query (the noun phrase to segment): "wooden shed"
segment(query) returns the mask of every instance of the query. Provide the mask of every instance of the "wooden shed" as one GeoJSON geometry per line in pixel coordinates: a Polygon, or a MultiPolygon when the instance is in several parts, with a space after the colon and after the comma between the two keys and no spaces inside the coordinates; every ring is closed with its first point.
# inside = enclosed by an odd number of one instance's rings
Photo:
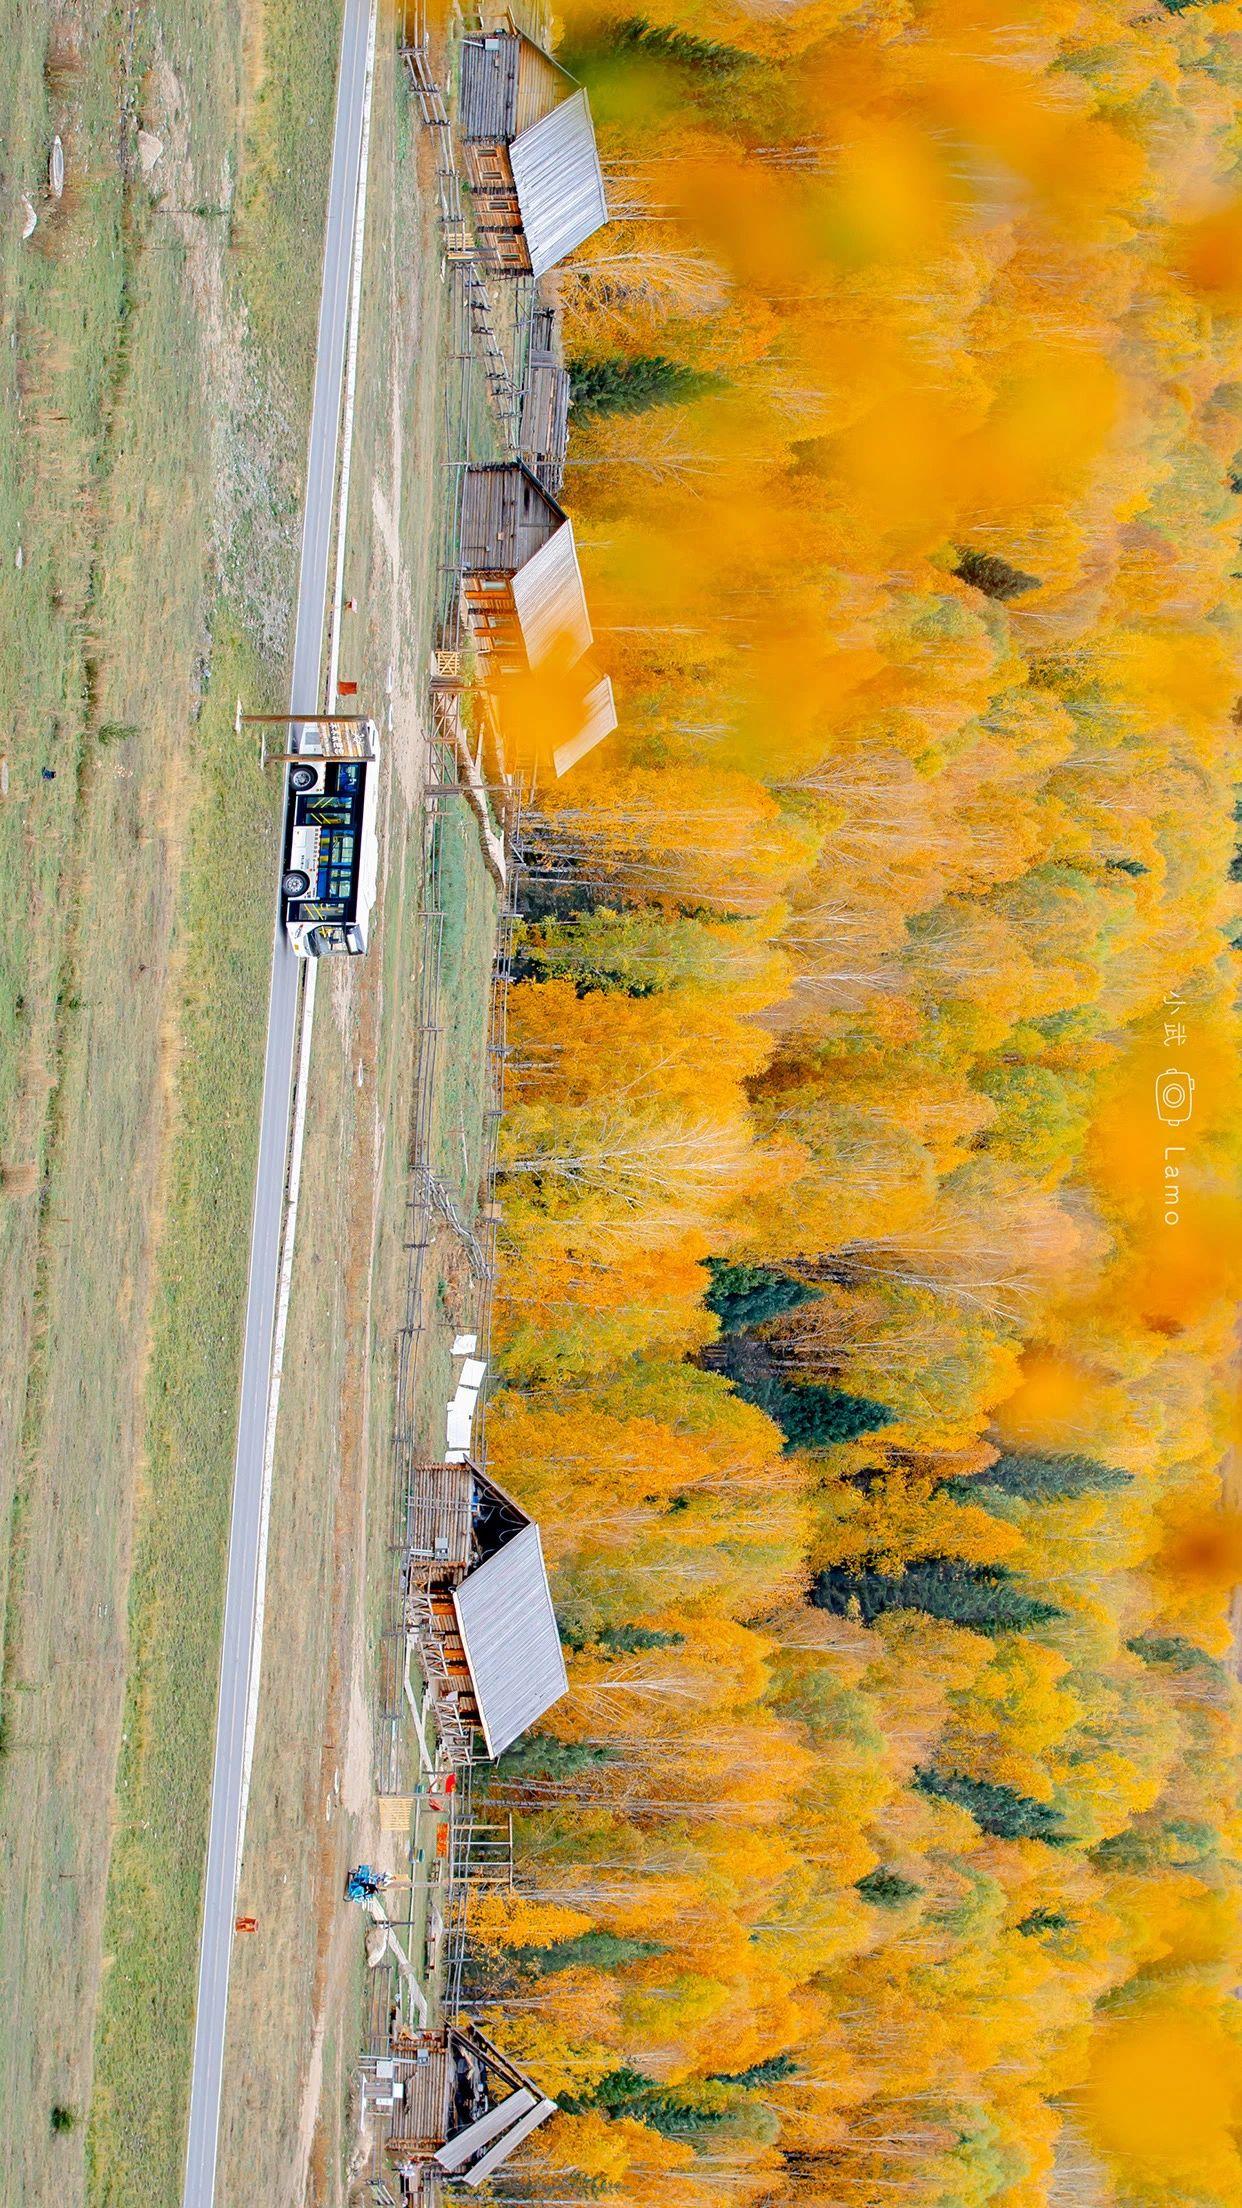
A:
{"type": "Polygon", "coordinates": [[[495,672],[537,670],[555,656],[572,665],[591,647],[592,635],[571,521],[528,466],[520,461],[470,466],[465,473],[459,562],[467,613],[479,649],[495,672]]]}
{"type": "Polygon", "coordinates": [[[473,2188],[485,2182],[556,2109],[557,2104],[543,2094],[478,2030],[449,2026],[401,2035],[388,2054],[364,2058],[361,2079],[362,2099],[376,2136],[373,2195],[386,2170],[397,2180],[406,2199],[434,2200],[444,2178],[473,2188]]]}
{"type": "Polygon", "coordinates": [[[555,348],[555,316],[553,308],[538,304],[533,312],[523,391],[519,436],[520,457],[550,496],[557,497],[562,485],[567,455],[571,385],[570,376],[555,348]]]}
{"type": "Polygon", "coordinates": [[[587,95],[547,53],[515,27],[465,38],[462,45],[459,121],[479,245],[494,267],[514,273],[544,274],[607,222],[607,205],[587,95]]]}
{"type": "Polygon", "coordinates": [[[423,1667],[437,1704],[437,1725],[447,1745],[465,1753],[472,1733],[481,1732],[488,1756],[497,1757],[567,1691],[568,1681],[537,1527],[509,1496],[467,1459],[414,1464],[408,1474],[404,1541],[407,1627],[417,1636],[423,1667]]]}
{"type": "Polygon", "coordinates": [[[463,495],[460,560],[464,608],[486,673],[504,675],[555,669],[568,683],[569,726],[550,739],[555,773],[561,776],[618,725],[611,682],[592,668],[588,658],[593,638],[572,526],[564,511],[523,461],[470,466],[466,471],[463,495]]]}

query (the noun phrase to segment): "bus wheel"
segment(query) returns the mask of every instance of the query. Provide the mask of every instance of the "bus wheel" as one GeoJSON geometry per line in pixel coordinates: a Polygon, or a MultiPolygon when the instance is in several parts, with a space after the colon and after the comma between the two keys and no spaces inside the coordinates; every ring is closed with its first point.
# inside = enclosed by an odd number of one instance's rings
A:
{"type": "Polygon", "coordinates": [[[316,770],[308,765],[293,765],[290,771],[290,784],[295,791],[304,792],[313,788],[317,780],[316,770]]]}
{"type": "Polygon", "coordinates": [[[309,876],[301,870],[289,870],[282,875],[282,892],[288,899],[298,899],[306,895],[310,887],[309,876]]]}

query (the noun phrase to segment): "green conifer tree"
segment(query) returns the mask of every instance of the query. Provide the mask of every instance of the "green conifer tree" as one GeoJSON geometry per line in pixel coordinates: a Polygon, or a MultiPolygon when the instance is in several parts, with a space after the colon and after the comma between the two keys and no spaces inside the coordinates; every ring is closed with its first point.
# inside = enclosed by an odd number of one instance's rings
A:
{"type": "Polygon", "coordinates": [[[977,1492],[987,1488],[1032,1502],[1049,1502],[1075,1498],[1089,1492],[1111,1492],[1130,1486],[1132,1475],[1082,1454],[1013,1452],[1001,1455],[985,1474],[947,1483],[977,1492]]]}
{"type": "Polygon", "coordinates": [[[591,73],[593,68],[633,55],[714,79],[726,78],[754,65],[754,58],[743,49],[675,27],[652,23],[643,16],[633,15],[603,21],[587,37],[562,48],[560,57],[573,74],[591,73]]]}
{"type": "Polygon", "coordinates": [[[1091,1852],[1094,1861],[1109,1871],[1128,1873],[1172,1868],[1200,1872],[1220,1857],[1220,1835],[1209,1823],[1183,1818],[1166,1818],[1150,1812],[1135,1818],[1125,1829],[1104,1839],[1091,1852]]]}
{"type": "Polygon", "coordinates": [[[582,1742],[564,1742],[550,1735],[534,1733],[524,1737],[500,1757],[495,1767],[495,1774],[498,1781],[519,1785],[527,1780],[571,1777],[611,1760],[613,1752],[608,1746],[582,1742]]]}
{"type": "Polygon", "coordinates": [[[615,1971],[632,1962],[649,1959],[665,1951],[662,1943],[635,1937],[624,1937],[599,1928],[542,1946],[526,1945],[514,1948],[511,1952],[524,1969],[532,1975],[545,1976],[572,1969],[591,1967],[603,1972],[615,1971]]]}
{"type": "Polygon", "coordinates": [[[756,2063],[740,2073],[709,2073],[709,2082],[739,2086],[752,2089],[780,2082],[798,2074],[798,2063],[789,2053],[781,2053],[756,2063]]]}
{"type": "Polygon", "coordinates": [[[984,1832],[1003,1839],[1036,1838],[1054,1846],[1067,1844],[1070,1837],[1058,1812],[1051,1805],[1032,1799],[1008,1787],[979,1780],[957,1772],[944,1773],[930,1767],[918,1767],[914,1774],[914,1783],[924,1794],[951,1802],[968,1811],[984,1832]]]}
{"type": "Polygon", "coordinates": [[[599,1645],[615,1653],[629,1654],[656,1648],[681,1646],[684,1641],[684,1634],[674,1631],[663,1631],[631,1625],[603,1627],[598,1636],[599,1645]]]}
{"type": "Polygon", "coordinates": [[[819,1449],[851,1439],[889,1423],[895,1415],[892,1409],[875,1400],[829,1386],[811,1383],[804,1385],[770,1385],[752,1398],[774,1418],[785,1436],[787,1449],[819,1449]]]}
{"type": "Polygon", "coordinates": [[[707,1261],[712,1281],[705,1300],[720,1319],[725,1333],[732,1334],[754,1329],[773,1318],[816,1298],[819,1289],[775,1268],[750,1264],[736,1264],[712,1257],[707,1261]]]}
{"type": "Polygon", "coordinates": [[[996,554],[967,549],[952,572],[962,581],[993,599],[1004,602],[1039,586],[1041,580],[1016,568],[996,554]]]}
{"type": "Polygon", "coordinates": [[[1027,1936],[1036,1936],[1046,1933],[1056,1933],[1069,1929],[1075,1921],[1062,1912],[1051,1910],[1041,1906],[1029,1913],[1017,1926],[1018,1931],[1027,1936]]]}
{"type": "Polygon", "coordinates": [[[661,355],[576,357],[569,362],[573,407],[576,417],[642,413],[660,405],[687,402],[718,386],[720,380],[661,355]]]}
{"type": "Polygon", "coordinates": [[[987,1635],[1025,1631],[1061,1615],[1055,1606],[1025,1592],[1018,1581],[1001,1567],[974,1565],[956,1557],[919,1559],[894,1575],[863,1566],[834,1565],[816,1575],[810,1598],[813,1605],[844,1616],[854,1603],[866,1624],[890,1610],[914,1609],[987,1635]]]}
{"type": "Polygon", "coordinates": [[[660,2082],[626,2065],[608,2073],[585,2095],[561,2096],[560,2105],[572,2114],[595,2108],[611,2118],[634,2118],[669,2136],[680,2136],[714,2127],[730,2114],[729,2096],[719,2085],[687,2086],[677,2089],[664,2087],[660,2082]]]}
{"type": "Polygon", "coordinates": [[[1192,1641],[1182,1636],[1145,1633],[1128,1639],[1126,1646],[1150,1666],[1184,1672],[1201,1672],[1224,1683],[1228,1676],[1226,1667],[1192,1641]]]}
{"type": "Polygon", "coordinates": [[[918,1896],[922,1889],[918,1884],[885,1867],[878,1867],[855,1882],[856,1890],[868,1901],[877,1906],[893,1909],[918,1896]]]}
{"type": "Polygon", "coordinates": [[[787,1449],[819,1450],[881,1427],[892,1420],[895,1412],[877,1401],[820,1383],[791,1381],[777,1363],[765,1339],[748,1334],[728,1334],[705,1353],[703,1362],[729,1376],[740,1394],[766,1412],[783,1431],[787,1449]]]}
{"type": "Polygon", "coordinates": [[[619,20],[614,29],[614,50],[636,52],[672,62],[684,68],[714,75],[728,75],[753,64],[753,58],[743,50],[716,40],[705,39],[683,29],[650,23],[646,18],[635,16],[619,20]]]}

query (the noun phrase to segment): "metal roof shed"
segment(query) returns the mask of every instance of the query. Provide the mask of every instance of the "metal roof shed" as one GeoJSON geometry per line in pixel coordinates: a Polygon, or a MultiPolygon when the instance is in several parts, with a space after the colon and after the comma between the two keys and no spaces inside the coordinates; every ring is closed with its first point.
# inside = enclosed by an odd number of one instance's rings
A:
{"type": "Polygon", "coordinates": [[[609,219],[587,95],[549,55],[513,27],[506,31],[473,36],[464,41],[459,111],[465,172],[471,195],[477,244],[490,265],[506,273],[542,276],[609,219]]]}
{"type": "Polygon", "coordinates": [[[364,2109],[372,2127],[372,2197],[391,2200],[392,2194],[378,2190],[386,2165],[403,2178],[403,2199],[438,2202],[444,2177],[472,2188],[485,2182],[557,2107],[475,2027],[442,2026],[398,2035],[386,2052],[363,2057],[360,2079],[364,2109]]]}
{"type": "Polygon", "coordinates": [[[520,461],[470,463],[465,469],[462,486],[458,564],[464,574],[511,575],[524,566],[564,524],[567,515],[528,466],[520,461]]]}
{"type": "Polygon", "coordinates": [[[512,576],[512,597],[529,664],[534,671],[554,658],[573,666],[591,646],[593,638],[571,520],[567,517],[536,553],[512,576]]]}
{"type": "Polygon", "coordinates": [[[511,142],[577,88],[577,82],[547,51],[511,24],[510,28],[468,35],[461,43],[459,122],[466,142],[482,143],[511,142]]]}
{"type": "Polygon", "coordinates": [[[528,467],[519,462],[473,464],[466,469],[462,493],[459,560],[466,610],[481,653],[487,654],[500,672],[540,671],[551,663],[574,667],[592,645],[592,633],[572,524],[528,467]]]}
{"type": "Polygon", "coordinates": [[[571,384],[570,376],[562,360],[556,333],[556,311],[545,303],[534,307],[523,385],[519,441],[520,456],[550,496],[558,497],[563,480],[567,455],[571,384]]]}
{"type": "Polygon", "coordinates": [[[481,657],[499,675],[548,674],[567,678],[565,727],[557,726],[558,713],[551,712],[544,749],[551,750],[555,774],[562,776],[618,725],[612,686],[587,660],[593,637],[572,523],[525,462],[474,464],[466,468],[462,492],[459,556],[463,605],[481,657]]]}
{"type": "Polygon", "coordinates": [[[531,270],[536,277],[545,274],[609,220],[603,181],[586,91],[580,90],[514,139],[508,150],[531,270]]]}
{"type": "Polygon", "coordinates": [[[472,2188],[481,2184],[508,2159],[517,2147],[556,2110],[558,2104],[523,2087],[458,2135],[437,2153],[435,2160],[441,2168],[472,2188]]]}
{"type": "Polygon", "coordinates": [[[567,1676],[537,1526],[529,1523],[454,1589],[452,1600],[474,1692],[480,1727],[490,1756],[496,1758],[568,1690],[567,1676]]]}
{"type": "Polygon", "coordinates": [[[554,774],[559,778],[569,771],[600,742],[617,728],[618,721],[611,679],[603,676],[587,693],[583,701],[581,723],[576,733],[553,751],[554,774]]]}
{"type": "MultiPolygon", "coordinates": [[[[434,1697],[439,1738],[456,1761],[472,1760],[474,1736],[481,1731],[488,1754],[495,1757],[567,1690],[567,1680],[538,1531],[521,1507],[452,1445],[441,1462],[413,1463],[407,1472],[402,1574],[405,1633],[415,1638],[424,1675],[434,1697]]],[[[388,1679],[383,1692],[402,1700],[400,1679],[388,1679]]]]}

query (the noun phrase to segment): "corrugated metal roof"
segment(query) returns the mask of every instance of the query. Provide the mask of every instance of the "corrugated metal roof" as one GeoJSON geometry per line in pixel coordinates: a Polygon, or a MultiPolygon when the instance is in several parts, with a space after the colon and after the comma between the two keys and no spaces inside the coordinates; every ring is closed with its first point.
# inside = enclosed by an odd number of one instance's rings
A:
{"type": "Polygon", "coordinates": [[[608,213],[602,176],[586,92],[579,91],[514,139],[509,147],[510,159],[532,271],[536,278],[546,273],[608,221],[608,213]]]}
{"type": "Polygon", "coordinates": [[[601,741],[616,729],[618,722],[611,679],[605,676],[587,693],[583,707],[582,725],[577,733],[553,752],[553,762],[556,776],[563,776],[601,741]]]}
{"type": "Polygon", "coordinates": [[[495,1759],[567,1691],[568,1683],[537,1527],[530,1523],[458,1586],[453,1599],[488,1754],[495,1759]]]}
{"type": "Polygon", "coordinates": [[[468,2186],[477,2187],[508,2159],[518,2146],[556,2110],[558,2104],[548,2099],[543,2099],[525,2113],[477,2162],[461,2173],[463,2182],[468,2186]]]}
{"type": "Polygon", "coordinates": [[[437,2151],[435,2159],[442,2169],[453,2172],[478,2154],[496,2138],[512,2128],[519,2119],[537,2105],[540,2097],[530,2087],[522,2087],[458,2132],[437,2151]]]}
{"type": "Polygon", "coordinates": [[[590,647],[593,638],[571,522],[566,519],[512,578],[513,601],[531,667],[536,670],[554,656],[572,666],[590,647]]]}

